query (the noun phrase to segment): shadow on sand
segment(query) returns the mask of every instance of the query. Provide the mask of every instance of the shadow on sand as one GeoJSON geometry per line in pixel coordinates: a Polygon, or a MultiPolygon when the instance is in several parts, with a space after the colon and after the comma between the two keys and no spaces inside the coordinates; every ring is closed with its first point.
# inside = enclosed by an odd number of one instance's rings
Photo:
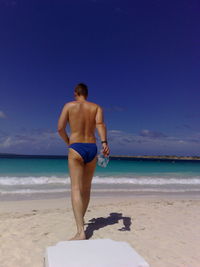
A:
{"type": "Polygon", "coordinates": [[[94,231],[104,227],[118,223],[120,220],[124,220],[123,221],[124,226],[121,228],[117,230],[122,231],[130,231],[131,219],[130,217],[124,217],[123,218],[122,213],[109,213],[111,214],[107,217],[106,218],[102,217],[97,218],[93,218],[89,220],[89,223],[85,223],[85,225],[88,225],[85,231],[86,239],[88,239],[92,236],[94,231]]]}

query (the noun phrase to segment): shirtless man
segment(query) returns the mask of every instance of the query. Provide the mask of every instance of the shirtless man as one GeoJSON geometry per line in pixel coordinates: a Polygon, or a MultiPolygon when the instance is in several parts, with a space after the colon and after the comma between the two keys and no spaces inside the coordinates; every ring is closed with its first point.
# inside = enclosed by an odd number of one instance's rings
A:
{"type": "Polygon", "coordinates": [[[106,126],[104,122],[102,108],[98,105],[92,102],[87,102],[88,90],[87,85],[80,83],[75,87],[74,92],[75,101],[68,102],[64,106],[58,121],[58,132],[61,137],[67,144],[69,149],[68,158],[69,173],[71,182],[71,198],[73,210],[77,227],[77,232],[75,236],[68,240],[81,240],[86,239],[84,228],[84,216],[88,206],[90,198],[91,184],[97,161],[97,148],[95,134],[95,129],[96,127],[102,143],[102,153],[107,157],[110,153],[109,147],[107,143],[107,137],[106,126]],[[71,132],[70,137],[68,137],[65,129],[68,121],[71,132]]]}

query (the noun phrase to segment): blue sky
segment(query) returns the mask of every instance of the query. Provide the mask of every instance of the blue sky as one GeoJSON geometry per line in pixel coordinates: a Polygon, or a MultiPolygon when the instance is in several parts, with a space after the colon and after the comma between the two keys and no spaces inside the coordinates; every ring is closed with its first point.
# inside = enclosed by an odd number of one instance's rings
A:
{"type": "Polygon", "coordinates": [[[167,1],[153,0],[128,1],[90,0],[74,1],[0,0],[0,30],[1,34],[0,49],[0,153],[7,153],[64,155],[68,152],[65,145],[57,132],[57,123],[61,110],[65,103],[73,100],[73,90],[76,84],[80,82],[87,83],[89,90],[88,101],[96,102],[103,107],[111,155],[200,155],[200,72],[200,5],[198,0],[167,1]]]}

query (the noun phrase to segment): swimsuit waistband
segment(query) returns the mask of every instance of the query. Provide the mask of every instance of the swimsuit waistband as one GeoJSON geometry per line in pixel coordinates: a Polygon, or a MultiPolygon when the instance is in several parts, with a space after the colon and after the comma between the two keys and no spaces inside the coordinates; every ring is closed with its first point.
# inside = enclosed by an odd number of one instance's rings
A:
{"type": "Polygon", "coordinates": [[[70,145],[75,144],[97,144],[95,143],[90,143],[78,142],[73,142],[75,143],[71,143],[70,145]]]}

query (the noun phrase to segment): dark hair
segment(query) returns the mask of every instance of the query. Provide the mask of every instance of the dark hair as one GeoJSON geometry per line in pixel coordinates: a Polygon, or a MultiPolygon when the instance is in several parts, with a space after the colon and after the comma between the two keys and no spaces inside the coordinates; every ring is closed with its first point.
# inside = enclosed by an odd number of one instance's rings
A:
{"type": "Polygon", "coordinates": [[[79,83],[75,88],[75,92],[79,95],[83,95],[86,99],[88,95],[88,89],[87,85],[83,83],[79,83]]]}

